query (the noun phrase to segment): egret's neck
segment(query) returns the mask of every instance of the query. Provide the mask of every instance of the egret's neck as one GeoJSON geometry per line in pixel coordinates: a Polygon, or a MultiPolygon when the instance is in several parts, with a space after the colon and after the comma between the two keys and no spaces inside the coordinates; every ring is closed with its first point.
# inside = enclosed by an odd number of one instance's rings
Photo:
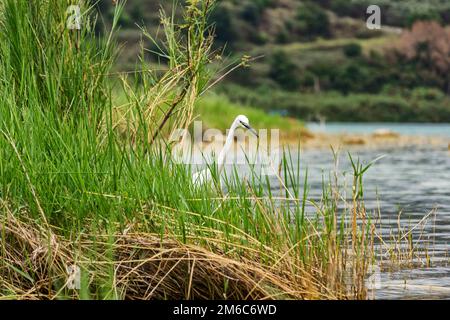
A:
{"type": "Polygon", "coordinates": [[[224,167],[226,157],[232,145],[234,140],[235,130],[236,130],[238,126],[238,122],[235,120],[232,125],[227,136],[225,144],[218,157],[218,163],[217,161],[219,173],[221,173],[224,167]]]}

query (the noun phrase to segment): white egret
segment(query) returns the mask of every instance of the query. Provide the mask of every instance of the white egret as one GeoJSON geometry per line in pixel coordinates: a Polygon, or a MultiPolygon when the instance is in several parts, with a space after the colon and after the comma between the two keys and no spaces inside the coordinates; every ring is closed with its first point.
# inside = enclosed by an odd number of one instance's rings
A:
{"type": "MultiPolygon", "coordinates": [[[[223,148],[219,154],[217,162],[218,168],[219,178],[224,166],[226,157],[232,145],[234,140],[235,130],[240,127],[244,128],[252,132],[255,136],[259,138],[258,133],[250,126],[248,118],[244,115],[239,115],[233,122],[229,131],[225,144],[223,148]]],[[[195,186],[200,186],[206,183],[210,183],[214,180],[211,172],[209,168],[200,171],[193,174],[192,179],[195,186]]]]}

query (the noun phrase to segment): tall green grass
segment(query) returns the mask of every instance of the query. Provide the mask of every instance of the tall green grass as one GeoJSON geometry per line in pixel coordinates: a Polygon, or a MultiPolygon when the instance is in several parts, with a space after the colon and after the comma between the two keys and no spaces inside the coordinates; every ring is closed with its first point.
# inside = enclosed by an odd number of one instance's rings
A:
{"type": "MultiPolygon", "coordinates": [[[[0,235],[0,295],[11,298],[161,298],[248,298],[365,298],[364,275],[371,256],[368,223],[357,224],[348,229],[343,216],[352,213],[356,219],[363,209],[359,197],[355,197],[351,211],[338,212],[340,198],[331,183],[325,183],[323,198],[319,204],[308,199],[307,179],[288,152],[284,157],[277,182],[283,196],[271,194],[271,181],[254,173],[245,181],[231,177],[226,184],[227,194],[220,188],[193,188],[190,167],[174,163],[163,141],[173,128],[187,126],[192,119],[195,102],[210,78],[207,66],[211,45],[211,27],[206,22],[214,2],[205,0],[186,6],[185,25],[166,20],[166,46],[163,51],[170,60],[170,69],[164,75],[144,74],[138,87],[124,77],[121,84],[127,100],[125,106],[115,105],[113,89],[105,78],[115,53],[113,31],[106,41],[93,36],[93,15],[88,7],[81,8],[92,20],[81,32],[65,30],[65,1],[57,3],[3,0],[0,18],[0,49],[2,56],[0,67],[0,235]],[[82,287],[80,291],[67,288],[67,266],[77,264],[82,270],[82,287]],[[317,208],[313,215],[305,213],[306,202],[317,208]]],[[[120,3],[116,8],[116,22],[122,8],[120,3]]],[[[355,166],[355,175],[362,175],[355,166]]]]}
{"type": "MultiPolygon", "coordinates": [[[[96,39],[92,31],[93,22],[92,8],[84,7],[84,24],[81,31],[66,30],[66,11],[71,1],[60,1],[56,4],[46,1],[42,2],[12,1],[5,0],[2,4],[3,8],[1,20],[2,37],[1,44],[1,88],[2,96],[0,116],[1,126],[1,155],[2,197],[15,198],[36,210],[47,212],[51,219],[66,219],[57,208],[74,207],[71,198],[76,198],[71,191],[78,189],[91,178],[97,180],[102,173],[102,163],[114,156],[111,150],[113,141],[108,137],[108,144],[99,135],[102,126],[106,125],[111,111],[110,94],[105,75],[110,68],[114,53],[112,38],[107,40],[96,39]],[[94,163],[93,158],[98,150],[99,162],[94,163]],[[99,171],[92,178],[91,173],[99,171]],[[56,197],[65,193],[64,198],[56,197]]],[[[121,9],[118,5],[117,16],[121,9]]]]}

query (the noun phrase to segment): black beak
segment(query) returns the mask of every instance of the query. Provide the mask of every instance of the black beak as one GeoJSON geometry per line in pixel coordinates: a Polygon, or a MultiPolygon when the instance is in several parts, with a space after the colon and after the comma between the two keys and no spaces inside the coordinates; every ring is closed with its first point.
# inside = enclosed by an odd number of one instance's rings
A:
{"type": "Polygon", "coordinates": [[[241,125],[251,132],[252,133],[258,138],[259,138],[259,135],[256,130],[251,127],[251,126],[246,124],[242,122],[241,121],[241,125]]]}

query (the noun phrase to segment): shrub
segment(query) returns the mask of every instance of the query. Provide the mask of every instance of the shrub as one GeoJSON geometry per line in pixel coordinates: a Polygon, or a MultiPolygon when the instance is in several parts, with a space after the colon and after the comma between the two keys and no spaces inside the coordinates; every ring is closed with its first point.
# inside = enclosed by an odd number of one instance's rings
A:
{"type": "Polygon", "coordinates": [[[257,3],[251,2],[249,3],[244,4],[241,14],[242,19],[249,22],[250,23],[254,26],[256,26],[260,23],[261,15],[261,9],[258,5],[257,3]]]}
{"type": "Polygon", "coordinates": [[[286,53],[282,51],[277,51],[272,57],[270,64],[270,69],[269,76],[279,84],[282,88],[289,90],[294,90],[298,89],[300,84],[298,74],[299,71],[297,66],[292,62],[290,58],[286,53]]]}
{"type": "Polygon", "coordinates": [[[436,101],[440,101],[444,99],[445,98],[445,94],[440,90],[435,88],[431,88],[420,87],[413,89],[411,93],[411,98],[414,100],[423,100],[436,101]]]}
{"type": "Polygon", "coordinates": [[[330,22],[327,14],[321,7],[314,3],[310,2],[307,2],[299,7],[297,14],[297,21],[299,25],[300,31],[304,37],[309,39],[313,39],[317,37],[328,37],[330,34],[330,22]]]}
{"type": "Polygon", "coordinates": [[[224,44],[224,43],[231,44],[240,40],[239,34],[237,30],[233,21],[234,16],[231,7],[226,3],[221,3],[218,7],[210,16],[210,21],[215,25],[216,31],[216,40],[221,43],[224,44]]]}
{"type": "Polygon", "coordinates": [[[362,52],[362,48],[359,44],[355,43],[350,43],[352,44],[345,45],[343,49],[344,53],[347,57],[352,58],[361,56],[362,52]]]}

